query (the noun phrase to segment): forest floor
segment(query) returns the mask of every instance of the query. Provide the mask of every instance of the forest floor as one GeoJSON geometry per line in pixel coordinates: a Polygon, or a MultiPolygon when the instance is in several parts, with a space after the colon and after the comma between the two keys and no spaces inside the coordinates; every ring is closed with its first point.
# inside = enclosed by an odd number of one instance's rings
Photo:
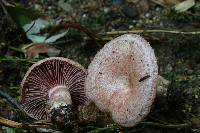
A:
{"type": "MultiPolygon", "coordinates": [[[[64,41],[54,46],[61,51],[61,56],[75,60],[87,68],[94,56],[107,41],[122,34],[134,31],[144,37],[150,43],[154,50],[156,55],[159,68],[159,74],[169,82],[165,96],[156,98],[150,113],[142,123],[132,128],[120,128],[121,132],[152,133],[200,133],[200,46],[200,34],[194,34],[200,31],[200,2],[196,1],[195,5],[186,11],[178,13],[169,3],[158,3],[153,0],[110,0],[106,1],[102,0],[50,0],[46,1],[33,0],[28,2],[20,1],[23,6],[37,10],[45,14],[46,19],[50,19],[60,23],[79,23],[103,39],[103,42],[97,43],[93,41],[85,34],[75,29],[69,29],[66,35],[57,41],[64,41]],[[154,123],[160,123],[158,126],[154,123]],[[189,34],[184,34],[189,31],[189,34]],[[138,30],[144,30],[143,32],[138,30]],[[180,124],[186,124],[185,126],[180,124]],[[183,31],[183,33],[178,31],[183,31]],[[152,124],[147,123],[152,122],[152,124]]],[[[16,51],[26,44],[31,44],[30,40],[23,39],[23,37],[17,38],[20,33],[11,31],[12,35],[4,36],[4,30],[0,29],[0,42],[0,90],[19,100],[20,100],[20,83],[25,73],[35,60],[31,60],[27,59],[22,51],[16,51]]],[[[16,121],[21,121],[18,109],[14,108],[4,99],[0,98],[0,116],[6,118],[16,121]]],[[[98,124],[98,122],[92,124],[99,128],[107,127],[106,125],[98,124]]],[[[100,132],[116,132],[116,130],[105,129],[100,132]]],[[[2,126],[2,131],[9,132],[7,126],[2,126]]],[[[46,55],[40,55],[38,59],[49,57],[46,55]]],[[[2,19],[0,23],[1,29],[3,22],[5,27],[6,26],[2,19]]],[[[17,132],[19,130],[11,130],[17,132]]]]}

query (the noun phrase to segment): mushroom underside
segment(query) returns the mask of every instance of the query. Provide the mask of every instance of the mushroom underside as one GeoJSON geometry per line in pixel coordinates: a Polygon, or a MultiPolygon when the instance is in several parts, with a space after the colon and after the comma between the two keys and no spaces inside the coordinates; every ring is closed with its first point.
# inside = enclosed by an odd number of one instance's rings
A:
{"type": "Polygon", "coordinates": [[[72,102],[74,106],[78,106],[84,103],[87,99],[85,95],[84,89],[84,85],[86,74],[86,72],[84,68],[79,64],[71,60],[65,58],[59,57],[52,57],[40,61],[31,66],[25,76],[21,84],[21,96],[22,94],[21,103],[23,108],[26,113],[31,117],[35,119],[48,119],[48,111],[51,107],[48,108],[49,99],[50,100],[54,98],[50,98],[51,96],[51,90],[57,89],[63,91],[63,88],[66,88],[66,93],[68,90],[71,96],[72,102]]]}

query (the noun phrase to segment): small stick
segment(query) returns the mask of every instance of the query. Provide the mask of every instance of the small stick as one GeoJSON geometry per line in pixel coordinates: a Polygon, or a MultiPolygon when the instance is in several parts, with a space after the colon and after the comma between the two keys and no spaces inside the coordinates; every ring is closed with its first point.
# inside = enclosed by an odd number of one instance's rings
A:
{"type": "Polygon", "coordinates": [[[38,61],[36,60],[32,60],[20,58],[14,58],[10,57],[8,58],[0,58],[0,62],[5,61],[14,61],[23,62],[27,62],[32,64],[36,62],[34,61],[38,61]]]}
{"type": "Polygon", "coordinates": [[[53,124],[51,123],[44,123],[36,124],[38,123],[29,124],[25,124],[13,121],[2,117],[0,117],[0,124],[3,125],[14,128],[19,128],[28,129],[41,128],[45,128],[52,129],[53,128],[53,124]]]}
{"type": "Polygon", "coordinates": [[[176,124],[164,124],[152,122],[141,122],[141,124],[143,124],[147,126],[155,127],[162,128],[187,128],[192,127],[192,124],[190,123],[176,124]]]}
{"type": "Polygon", "coordinates": [[[138,81],[141,82],[149,78],[151,76],[149,75],[143,77],[138,81]]]}
{"type": "Polygon", "coordinates": [[[2,117],[0,117],[0,124],[11,127],[16,128],[22,128],[22,126],[23,128],[22,123],[20,123],[6,119],[2,117]]]}
{"type": "Polygon", "coordinates": [[[25,33],[26,34],[34,27],[35,23],[35,21],[33,21],[33,24],[29,27],[30,28],[26,30],[25,33]]]}
{"type": "Polygon", "coordinates": [[[122,31],[118,31],[106,32],[106,35],[110,36],[115,35],[119,35],[131,33],[133,34],[136,33],[134,34],[139,33],[165,33],[176,34],[191,35],[196,35],[200,34],[200,31],[195,31],[187,32],[175,30],[160,30],[154,29],[156,30],[134,30],[122,31]]]}
{"type": "Polygon", "coordinates": [[[91,38],[92,38],[95,43],[100,46],[100,44],[95,40],[100,40],[102,39],[88,29],[77,23],[67,23],[65,24],[59,25],[52,30],[49,34],[49,36],[47,36],[45,40],[46,40],[51,36],[62,29],[67,29],[71,28],[76,29],[83,32],[89,36],[91,38]]]}
{"type": "Polygon", "coordinates": [[[163,7],[168,7],[166,5],[159,1],[155,0],[151,0],[152,2],[159,5],[163,7]]]}
{"type": "Polygon", "coordinates": [[[20,49],[15,47],[9,46],[8,48],[11,50],[22,53],[25,53],[20,49]]]}

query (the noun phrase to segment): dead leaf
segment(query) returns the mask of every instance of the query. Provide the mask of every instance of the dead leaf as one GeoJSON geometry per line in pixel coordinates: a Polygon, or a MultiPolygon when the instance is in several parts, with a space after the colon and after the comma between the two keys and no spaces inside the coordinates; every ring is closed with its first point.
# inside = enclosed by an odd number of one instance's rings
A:
{"type": "Polygon", "coordinates": [[[184,0],[150,0],[153,2],[164,7],[168,6],[169,5],[174,5],[179,3],[183,1],[184,0]]]}
{"type": "Polygon", "coordinates": [[[39,57],[39,54],[46,54],[51,57],[56,56],[58,56],[59,55],[61,51],[58,49],[54,48],[54,47],[47,44],[37,44],[34,43],[27,45],[21,49],[24,51],[26,57],[30,59],[31,58],[35,58],[39,57]]]}
{"type": "Polygon", "coordinates": [[[180,3],[175,6],[175,10],[179,12],[185,12],[186,11],[195,5],[195,0],[186,0],[180,3]]]}
{"type": "Polygon", "coordinates": [[[67,34],[68,31],[67,30],[63,31],[60,32],[50,36],[48,37],[50,38],[46,39],[48,35],[48,34],[40,32],[42,31],[42,30],[50,28],[48,27],[53,27],[55,26],[55,22],[52,20],[48,20],[48,21],[41,18],[38,19],[30,22],[30,23],[23,25],[23,28],[26,33],[26,36],[34,43],[41,43],[45,42],[46,43],[50,43],[54,42],[59,39],[63,37],[67,34]]]}
{"type": "Polygon", "coordinates": [[[127,2],[132,3],[138,3],[140,1],[138,0],[126,0],[127,2]]]}

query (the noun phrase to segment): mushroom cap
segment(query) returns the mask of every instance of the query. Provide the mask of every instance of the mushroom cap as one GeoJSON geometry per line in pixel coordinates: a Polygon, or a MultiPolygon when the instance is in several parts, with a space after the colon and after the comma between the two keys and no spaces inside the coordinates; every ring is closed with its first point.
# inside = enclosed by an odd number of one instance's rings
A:
{"type": "Polygon", "coordinates": [[[35,119],[46,119],[48,118],[47,109],[46,109],[49,98],[49,91],[57,86],[67,86],[65,87],[69,90],[72,100],[73,104],[77,106],[83,104],[87,99],[85,95],[84,88],[84,84],[86,75],[86,71],[81,65],[76,62],[72,61],[72,60],[61,57],[50,57],[52,58],[47,58],[40,61],[32,65],[27,72],[24,77],[21,83],[21,103],[23,108],[27,114],[31,117],[35,119]]]}
{"type": "Polygon", "coordinates": [[[85,88],[86,95],[88,99],[92,101],[98,106],[100,110],[110,112],[114,121],[120,125],[127,127],[130,127],[135,125],[139,122],[149,113],[150,109],[155,97],[158,72],[158,68],[155,55],[153,50],[147,41],[138,35],[132,34],[127,34],[118,37],[107,43],[96,55],[91,63],[88,68],[88,74],[86,79],[85,88]]]}

